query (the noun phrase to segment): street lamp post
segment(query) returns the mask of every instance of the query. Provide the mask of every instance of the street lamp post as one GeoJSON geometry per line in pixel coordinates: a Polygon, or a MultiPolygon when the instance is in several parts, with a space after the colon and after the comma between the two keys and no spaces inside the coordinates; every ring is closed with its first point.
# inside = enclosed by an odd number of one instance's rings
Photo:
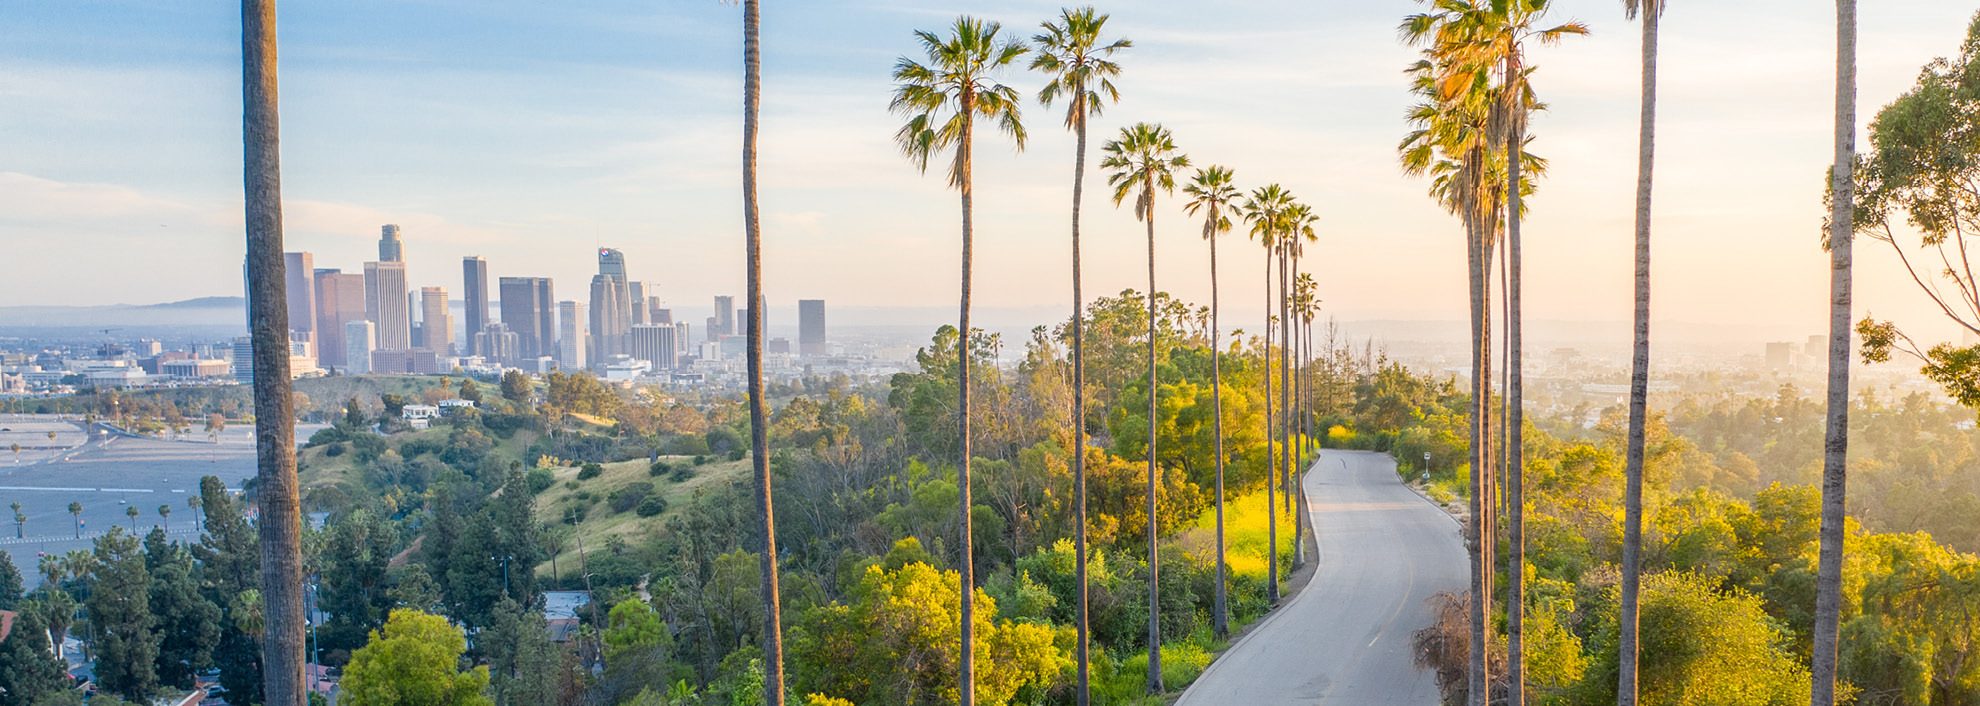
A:
{"type": "Polygon", "coordinates": [[[1427,483],[1430,475],[1431,452],[1425,451],[1423,455],[1424,463],[1422,474],[1423,481],[1427,483]]]}

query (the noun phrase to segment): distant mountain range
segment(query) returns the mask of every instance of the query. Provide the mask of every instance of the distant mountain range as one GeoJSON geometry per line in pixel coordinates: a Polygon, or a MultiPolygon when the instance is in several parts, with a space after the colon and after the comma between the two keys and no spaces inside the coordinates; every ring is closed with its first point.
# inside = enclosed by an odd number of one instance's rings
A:
{"type": "Polygon", "coordinates": [[[165,303],[137,305],[127,304],[88,306],[0,306],[0,327],[92,328],[165,326],[169,327],[208,326],[245,328],[244,316],[245,300],[237,296],[213,296],[165,303]]]}

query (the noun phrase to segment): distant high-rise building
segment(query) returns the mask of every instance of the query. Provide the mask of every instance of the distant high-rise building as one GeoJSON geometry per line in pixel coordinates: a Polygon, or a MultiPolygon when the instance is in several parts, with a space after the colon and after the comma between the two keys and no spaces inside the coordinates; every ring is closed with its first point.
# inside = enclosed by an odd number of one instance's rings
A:
{"type": "Polygon", "coordinates": [[[615,276],[623,283],[627,280],[627,273],[624,254],[618,250],[610,248],[600,248],[598,254],[599,258],[599,274],[615,276]]]}
{"type": "Polygon", "coordinates": [[[670,325],[674,323],[671,309],[664,307],[659,297],[655,296],[648,296],[648,323],[670,325]]]}
{"type": "Polygon", "coordinates": [[[411,334],[411,315],[404,262],[398,261],[365,262],[364,269],[367,319],[376,324],[376,345],[378,350],[408,350],[412,347],[411,334]]]}
{"type": "Polygon", "coordinates": [[[345,369],[351,374],[365,374],[371,372],[371,355],[376,348],[375,341],[375,323],[366,320],[347,321],[343,328],[344,362],[345,369]]]}
{"type": "Polygon", "coordinates": [[[235,380],[242,384],[251,384],[253,380],[253,346],[251,337],[239,337],[234,339],[231,349],[232,374],[235,380]]]}
{"type": "Polygon", "coordinates": [[[442,287],[427,286],[420,289],[423,333],[420,347],[433,352],[437,355],[449,355],[453,342],[453,326],[447,291],[442,287]]]}
{"type": "Polygon", "coordinates": [[[289,331],[293,334],[302,334],[310,342],[315,343],[315,315],[316,311],[313,258],[310,252],[285,252],[284,256],[285,274],[285,289],[289,331]]]}
{"type": "Polygon", "coordinates": [[[1827,354],[1828,337],[1824,335],[1809,335],[1803,349],[1803,355],[1811,359],[1825,359],[1827,354]]]}
{"type": "Polygon", "coordinates": [[[654,370],[671,369],[675,367],[676,352],[675,329],[672,325],[644,324],[637,324],[631,327],[630,341],[631,349],[630,354],[633,358],[649,362],[654,370]]]}
{"type": "Polygon", "coordinates": [[[555,349],[555,310],[552,295],[552,286],[550,278],[530,277],[502,277],[499,281],[501,320],[518,338],[519,357],[532,358],[553,353],[555,349]]]}
{"type": "Polygon", "coordinates": [[[737,320],[735,314],[734,297],[726,295],[719,295],[714,297],[715,316],[707,334],[711,340],[719,340],[720,336],[731,335],[737,333],[737,320]]]}
{"type": "Polygon", "coordinates": [[[506,365],[515,365],[521,361],[518,335],[501,322],[490,322],[474,335],[475,347],[487,360],[506,365]]]}
{"type": "Polygon", "coordinates": [[[766,354],[776,354],[787,355],[791,353],[791,345],[789,339],[779,337],[770,339],[765,346],[765,350],[766,354]]]}
{"type": "Polygon", "coordinates": [[[645,283],[637,281],[629,281],[627,284],[630,316],[632,325],[649,324],[648,308],[645,283]]]}
{"type": "Polygon", "coordinates": [[[381,227],[381,238],[379,242],[379,262],[403,262],[403,243],[401,239],[400,226],[393,224],[386,224],[381,227]]]}
{"type": "Polygon", "coordinates": [[[807,357],[828,355],[829,351],[827,342],[825,304],[825,300],[799,300],[799,352],[801,356],[807,357]]]}
{"type": "Polygon", "coordinates": [[[589,333],[586,306],[582,303],[568,300],[558,303],[560,319],[558,362],[565,370],[577,370],[588,366],[587,354],[589,333]]]}
{"type": "Polygon", "coordinates": [[[676,331],[675,339],[677,360],[688,353],[691,345],[691,329],[689,323],[682,321],[674,324],[676,331]]]}
{"type": "Polygon", "coordinates": [[[1792,367],[1795,351],[1795,345],[1791,342],[1771,342],[1766,344],[1766,361],[1769,368],[1776,370],[1784,370],[1792,367]]]}
{"type": "Polygon", "coordinates": [[[596,367],[613,356],[629,353],[627,338],[630,333],[631,319],[623,281],[616,277],[602,273],[592,277],[590,296],[590,362],[596,367]]]}
{"type": "Polygon", "coordinates": [[[711,316],[706,318],[704,326],[705,335],[708,341],[717,341],[720,337],[717,317],[711,316]]]}
{"type": "Polygon", "coordinates": [[[316,269],[314,274],[316,310],[315,314],[318,364],[325,367],[342,368],[347,365],[346,349],[344,335],[348,322],[366,320],[365,293],[365,277],[361,274],[346,274],[337,269],[316,269]]]}
{"type": "Polygon", "coordinates": [[[464,346],[469,354],[488,355],[479,349],[475,336],[484,329],[488,322],[489,306],[488,267],[485,260],[477,256],[463,257],[463,294],[465,305],[463,317],[467,339],[464,346]]]}

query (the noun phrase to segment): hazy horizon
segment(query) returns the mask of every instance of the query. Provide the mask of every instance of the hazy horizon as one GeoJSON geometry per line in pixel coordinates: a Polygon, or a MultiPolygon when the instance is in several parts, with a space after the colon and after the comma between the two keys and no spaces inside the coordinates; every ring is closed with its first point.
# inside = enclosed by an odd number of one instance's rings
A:
{"type": "MultiPolygon", "coordinates": [[[[738,10],[718,2],[554,8],[511,2],[372,3],[282,8],[286,248],[315,252],[317,266],[354,271],[374,257],[379,224],[403,225],[412,286],[444,285],[459,298],[461,256],[485,256],[493,276],[553,276],[559,299],[582,299],[600,244],[625,250],[631,275],[671,305],[691,312],[742,288],[737,143],[740,107],[738,10]]],[[[0,7],[0,21],[22,30],[0,49],[0,94],[10,98],[11,129],[0,132],[0,235],[12,248],[0,306],[160,301],[237,292],[241,258],[238,19],[228,8],[100,2],[0,7]]],[[[1314,205],[1322,219],[1313,262],[1327,315],[1344,320],[1459,321],[1464,303],[1459,227],[1395,167],[1410,49],[1395,41],[1394,24],[1417,3],[1241,3],[1216,14],[1170,0],[1112,7],[1111,30],[1138,43],[1124,57],[1123,100],[1094,125],[1096,144],[1122,123],[1161,120],[1198,164],[1229,164],[1245,187],[1278,180],[1314,205]]],[[[1832,102],[1833,17],[1784,0],[1673,9],[1663,25],[1654,309],[1657,320],[1823,332],[1829,263],[1816,244],[1832,102]]],[[[957,203],[939,176],[918,175],[890,144],[898,119],[885,112],[892,60],[915,49],[910,29],[940,26],[951,14],[880,1],[851,7],[790,6],[766,20],[763,154],[767,291],[772,301],[824,297],[839,311],[875,306],[954,307],[957,203]]],[[[1595,35],[1536,51],[1537,86],[1552,108],[1535,122],[1535,151],[1553,160],[1526,231],[1528,319],[1618,322],[1629,318],[1629,234],[1635,165],[1637,33],[1612,0],[1561,0],[1553,19],[1588,21],[1595,35]]],[[[1054,311],[1070,306],[1065,247],[1072,145],[1056,112],[1025,105],[1032,144],[1018,156],[1000,136],[979,150],[977,301],[982,308],[1054,311]]],[[[1861,115],[1865,125],[1934,57],[1955,53],[1972,9],[1926,0],[1892,0],[1862,14],[1861,115]]],[[[1086,290],[1096,295],[1146,287],[1139,224],[1105,199],[1090,168],[1086,290]]],[[[1879,242],[1859,246],[1857,314],[1895,318],[1930,336],[1951,332],[1879,242]]],[[[1192,301],[1208,301],[1204,245],[1174,199],[1158,213],[1160,288],[1192,301]]],[[[1259,305],[1256,247],[1234,233],[1222,249],[1225,312],[1234,321],[1259,305]]],[[[1023,0],[968,7],[1025,37],[1060,4],[1023,0]]],[[[1016,70],[1002,77],[1030,97],[1041,80],[1016,70]]]]}

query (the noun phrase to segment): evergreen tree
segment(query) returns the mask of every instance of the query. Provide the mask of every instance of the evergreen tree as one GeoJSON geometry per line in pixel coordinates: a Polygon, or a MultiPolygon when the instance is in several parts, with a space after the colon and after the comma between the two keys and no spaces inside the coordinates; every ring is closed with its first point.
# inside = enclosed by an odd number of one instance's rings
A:
{"type": "Polygon", "coordinates": [[[261,649],[257,636],[259,632],[259,550],[254,530],[245,519],[241,506],[217,477],[208,476],[201,479],[201,511],[205,519],[204,535],[191,550],[202,569],[200,573],[202,590],[207,599],[222,609],[220,640],[213,653],[213,662],[221,671],[221,686],[243,703],[260,703],[262,690],[261,649]]]}
{"type": "Polygon", "coordinates": [[[16,610],[23,594],[23,581],[22,576],[10,556],[4,552],[0,552],[0,610],[16,610]]]}
{"type": "Polygon", "coordinates": [[[363,644],[369,631],[381,627],[392,602],[387,590],[387,566],[397,543],[396,533],[388,522],[367,510],[357,509],[340,517],[329,529],[325,543],[321,574],[321,606],[331,616],[319,635],[321,646],[330,649],[355,649],[363,644]]]}
{"type": "Polygon", "coordinates": [[[563,657],[562,650],[552,641],[542,612],[524,610],[521,605],[506,597],[498,602],[492,614],[491,624],[477,640],[486,648],[493,696],[497,706],[515,706],[556,703],[563,657]]]}
{"type": "Polygon", "coordinates": [[[96,662],[96,681],[101,689],[134,699],[145,700],[158,685],[155,663],[159,652],[159,641],[150,604],[150,577],[137,539],[119,528],[114,527],[95,542],[95,560],[91,576],[91,589],[86,605],[93,631],[96,662]]]}
{"type": "Polygon", "coordinates": [[[159,646],[156,662],[156,673],[160,683],[180,689],[192,689],[196,671],[212,666],[214,651],[220,640],[222,614],[219,606],[200,593],[197,568],[190,554],[183,547],[167,542],[162,531],[154,529],[145,540],[146,564],[151,576],[150,608],[156,618],[159,646]]]}
{"type": "Polygon", "coordinates": [[[58,692],[67,686],[64,662],[52,653],[47,631],[47,625],[37,611],[22,611],[16,619],[9,637],[0,643],[0,706],[25,706],[36,702],[45,695],[58,692]]]}

